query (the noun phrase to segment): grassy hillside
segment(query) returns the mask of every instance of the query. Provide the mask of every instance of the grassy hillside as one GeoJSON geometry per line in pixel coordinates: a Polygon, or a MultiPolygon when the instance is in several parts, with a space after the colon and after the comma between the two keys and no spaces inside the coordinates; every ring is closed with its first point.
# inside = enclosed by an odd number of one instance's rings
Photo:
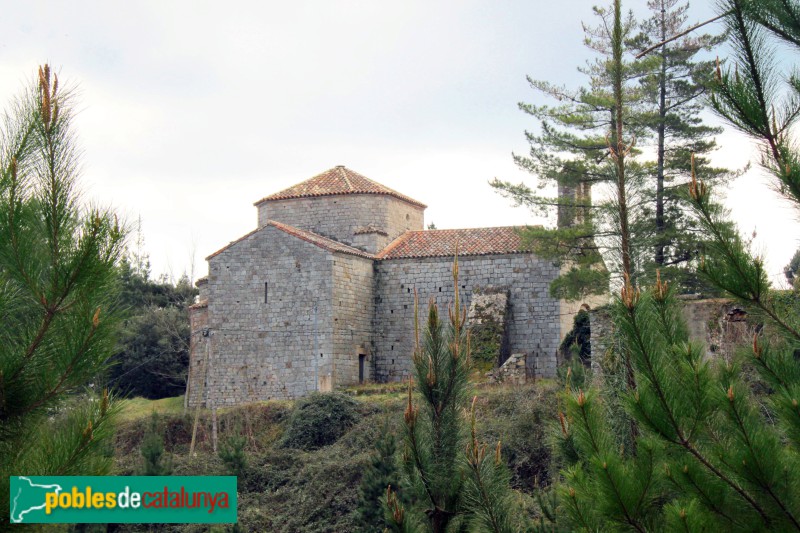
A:
{"type": "MultiPolygon", "coordinates": [[[[237,437],[243,438],[247,464],[239,480],[239,525],[243,531],[312,532],[356,531],[359,527],[356,510],[360,477],[373,452],[374,443],[385,423],[401,437],[405,394],[402,387],[383,385],[351,389],[345,393],[355,400],[355,422],[333,444],[309,451],[290,447],[283,441],[294,407],[294,402],[266,402],[222,410],[219,414],[219,441],[221,446],[237,437]]],[[[504,456],[513,472],[513,484],[525,501],[537,482],[547,484],[551,474],[549,436],[556,412],[554,383],[542,382],[524,387],[486,387],[477,389],[481,437],[490,442],[502,439],[504,456]]],[[[201,413],[195,455],[188,455],[194,411],[184,414],[182,397],[151,402],[140,399],[126,400],[115,444],[116,470],[120,476],[140,473],[143,463],[140,447],[154,411],[158,421],[158,431],[163,435],[167,460],[174,475],[227,475],[231,473],[222,460],[213,453],[211,443],[211,422],[207,412],[201,413]]],[[[115,531],[207,531],[208,527],[192,525],[166,526],[122,526],[115,531]]],[[[211,529],[226,532],[226,528],[211,529]]]]}

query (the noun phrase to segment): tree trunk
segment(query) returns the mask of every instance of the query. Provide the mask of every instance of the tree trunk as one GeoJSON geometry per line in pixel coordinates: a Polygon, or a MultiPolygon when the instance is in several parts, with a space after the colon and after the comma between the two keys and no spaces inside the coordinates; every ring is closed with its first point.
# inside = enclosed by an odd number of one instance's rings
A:
{"type": "MultiPolygon", "coordinates": [[[[632,269],[631,241],[628,217],[625,165],[625,159],[628,148],[623,138],[624,128],[623,59],[623,33],[621,19],[621,0],[614,0],[615,17],[612,40],[613,54],[612,74],[613,80],[614,106],[614,114],[613,123],[614,127],[613,140],[611,148],[616,163],[617,185],[617,194],[621,242],[622,273],[624,278],[623,283],[630,287],[636,284],[632,269]]],[[[636,388],[636,381],[629,351],[625,347],[623,355],[626,371],[627,390],[632,393],[636,388]]],[[[633,455],[636,455],[636,439],[638,435],[638,427],[635,420],[630,418],[630,435],[633,455]]]]}
{"type": "MultiPolygon", "coordinates": [[[[664,237],[665,230],[664,209],[664,180],[665,156],[666,99],[667,51],[665,42],[661,47],[660,55],[662,60],[659,75],[659,119],[657,131],[657,153],[656,198],[656,239],[655,262],[660,266],[665,264],[665,251],[666,245],[664,237]]],[[[666,10],[663,0],[661,4],[661,38],[662,42],[666,40],[666,10]]]]}
{"type": "Polygon", "coordinates": [[[631,284],[635,281],[632,270],[631,243],[628,216],[625,170],[625,160],[627,148],[623,137],[624,125],[623,66],[623,59],[622,55],[623,43],[620,0],[615,0],[615,22],[612,39],[613,43],[613,63],[612,68],[614,100],[614,126],[612,143],[611,147],[616,164],[617,190],[621,243],[622,274],[631,284]]]}

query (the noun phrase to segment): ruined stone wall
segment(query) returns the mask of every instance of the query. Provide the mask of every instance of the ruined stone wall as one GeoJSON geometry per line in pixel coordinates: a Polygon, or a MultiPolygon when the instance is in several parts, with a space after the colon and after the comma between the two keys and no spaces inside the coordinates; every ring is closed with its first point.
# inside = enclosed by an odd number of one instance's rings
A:
{"type": "Polygon", "coordinates": [[[683,310],[689,330],[690,338],[704,343],[708,356],[715,355],[730,356],[738,346],[752,342],[755,324],[747,322],[747,313],[739,309],[738,304],[731,300],[723,298],[701,300],[683,300],[683,310]]]}
{"type": "Polygon", "coordinates": [[[208,326],[208,311],[207,304],[204,300],[199,303],[189,307],[190,335],[190,349],[189,364],[187,382],[187,389],[188,405],[195,405],[199,402],[204,401],[205,395],[204,391],[205,387],[205,373],[203,367],[203,359],[205,356],[205,339],[202,334],[204,329],[208,326]]]}
{"type": "Polygon", "coordinates": [[[274,220],[318,234],[352,246],[365,246],[365,251],[376,253],[394,239],[407,230],[423,230],[424,209],[387,195],[352,194],[267,201],[258,206],[258,227],[265,225],[268,220],[274,220]],[[356,232],[369,228],[378,229],[386,235],[375,234],[371,239],[356,239],[356,232]]]}
{"type": "MultiPolygon", "coordinates": [[[[531,375],[549,377],[555,376],[557,349],[560,341],[559,302],[548,295],[549,284],[558,274],[558,268],[548,261],[541,260],[529,253],[485,256],[466,256],[459,258],[460,272],[459,288],[462,302],[468,309],[474,289],[507,289],[509,293],[509,317],[508,321],[510,349],[512,353],[527,353],[527,364],[531,375]]],[[[373,352],[376,358],[376,380],[392,381],[406,378],[410,375],[414,336],[413,332],[414,288],[418,291],[420,306],[420,319],[424,320],[429,298],[433,297],[446,317],[447,304],[453,302],[452,257],[386,260],[376,263],[375,307],[373,352]]]]}
{"type": "MultiPolygon", "coordinates": [[[[731,300],[722,298],[713,299],[683,299],[681,304],[690,339],[703,344],[709,357],[714,356],[728,357],[732,355],[737,347],[752,341],[755,325],[747,321],[746,313],[738,309],[737,304],[731,300]]],[[[600,360],[611,350],[615,349],[614,325],[608,307],[590,310],[590,317],[592,360],[592,368],[598,370],[600,360]]]]}
{"type": "Polygon", "coordinates": [[[209,260],[208,303],[208,321],[212,333],[208,373],[208,405],[230,405],[244,402],[295,397],[315,390],[315,363],[321,375],[332,372],[333,339],[332,332],[333,254],[268,226],[242,240],[209,260]],[[317,318],[318,354],[312,353],[314,342],[314,303],[318,305],[317,318]]]}
{"type": "Polygon", "coordinates": [[[335,386],[359,384],[359,355],[364,355],[364,381],[370,380],[373,361],[371,346],[372,333],[374,270],[372,260],[344,254],[335,254],[333,263],[333,354],[335,365],[333,380],[335,386]]]}
{"type": "Polygon", "coordinates": [[[617,339],[615,336],[615,330],[609,306],[591,309],[589,313],[590,319],[591,364],[592,371],[600,372],[603,366],[603,361],[617,346],[617,339]]]}

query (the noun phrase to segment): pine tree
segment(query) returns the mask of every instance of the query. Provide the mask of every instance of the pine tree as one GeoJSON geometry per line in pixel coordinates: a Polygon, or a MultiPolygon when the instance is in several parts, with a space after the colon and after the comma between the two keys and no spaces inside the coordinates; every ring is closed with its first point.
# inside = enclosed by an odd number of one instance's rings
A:
{"type": "Polygon", "coordinates": [[[163,476],[170,475],[172,471],[171,465],[165,459],[164,441],[162,433],[159,427],[157,414],[154,411],[151,416],[149,425],[141,443],[140,450],[143,460],[142,475],[149,476],[163,476]]]}
{"type": "Polygon", "coordinates": [[[475,431],[474,399],[470,425],[462,416],[468,405],[468,378],[470,367],[470,347],[466,318],[466,308],[460,305],[458,290],[458,259],[453,264],[455,299],[449,310],[449,322],[446,327],[440,320],[438,309],[433,301],[429,304],[427,321],[421,340],[415,306],[415,347],[413,362],[417,390],[421,401],[415,402],[410,381],[407,406],[404,416],[406,437],[402,460],[407,478],[408,499],[418,503],[406,507],[390,486],[386,493],[387,514],[393,531],[431,531],[435,533],[466,530],[500,532],[518,531],[511,503],[509,477],[498,443],[495,453],[487,456],[486,446],[478,442],[475,431]]]}
{"type": "Polygon", "coordinates": [[[600,23],[595,29],[585,24],[586,44],[597,58],[579,71],[588,77],[587,86],[573,91],[542,81],[528,79],[532,87],[543,97],[556,100],[556,106],[520,104],[521,109],[536,119],[540,132],[525,132],[531,148],[527,156],[514,155],[516,164],[536,176],[539,188],[557,189],[558,197],[538,193],[526,185],[493,180],[492,187],[518,205],[544,216],[557,212],[557,228],[527,228],[523,234],[525,243],[540,256],[558,260],[568,267],[551,285],[552,295],[574,301],[607,292],[609,276],[617,284],[622,284],[626,272],[635,280],[653,280],[656,267],[662,269],[662,276],[678,280],[687,292],[701,290],[694,273],[703,244],[698,231],[699,224],[678,192],[684,184],[675,182],[678,175],[688,176],[690,153],[696,152],[696,169],[707,182],[722,182],[734,175],[724,169],[713,168],[704,156],[716,147],[712,136],[720,131],[702,123],[701,105],[710,68],[708,62],[694,62],[695,54],[716,44],[719,38],[707,35],[686,38],[660,46],[659,52],[637,60],[631,54],[661,40],[660,35],[685,27],[687,7],[676,0],[651,0],[652,17],[640,23],[630,15],[620,20],[620,55],[615,60],[613,6],[594,9],[600,23]],[[616,122],[625,130],[625,149],[615,152],[616,122]],[[626,204],[620,205],[618,175],[625,175],[626,204]],[[615,98],[617,76],[621,81],[618,92],[624,105],[618,107],[615,98]],[[613,155],[622,154],[622,165],[613,155]],[[625,210],[627,221],[618,217],[625,210]]]}
{"type": "MultiPolygon", "coordinates": [[[[6,481],[10,475],[83,475],[107,473],[111,460],[105,452],[112,431],[111,420],[113,411],[108,393],[85,389],[103,372],[113,347],[116,319],[116,266],[123,248],[124,233],[112,212],[79,205],[77,186],[79,152],[72,129],[72,94],[61,86],[46,64],[38,70],[38,83],[14,103],[4,117],[0,145],[0,310],[3,326],[0,330],[0,477],[6,481]]],[[[8,483],[0,483],[0,507],[8,508],[8,483]]]]}
{"type": "Polygon", "coordinates": [[[359,497],[358,510],[364,531],[381,531],[390,525],[385,518],[385,509],[381,499],[386,495],[387,487],[391,487],[397,493],[399,486],[399,471],[397,467],[396,448],[397,450],[396,439],[387,422],[383,427],[379,437],[375,443],[375,447],[370,464],[365,471],[362,477],[359,489],[359,497]]]}
{"type": "Polygon", "coordinates": [[[705,125],[702,119],[703,102],[713,71],[713,61],[697,61],[695,56],[716,46],[722,41],[722,37],[708,34],[691,35],[667,42],[667,38],[686,30],[689,4],[680,0],[650,0],[647,5],[653,15],[641,23],[641,32],[628,45],[635,49],[648,49],[655,43],[661,43],[650,56],[658,60],[640,81],[641,95],[649,108],[645,118],[646,125],[652,131],[656,160],[651,171],[656,187],[647,187],[648,204],[642,222],[646,227],[639,231],[648,238],[651,255],[642,266],[648,281],[652,282],[656,268],[660,270],[662,279],[674,281],[676,286],[687,292],[697,292],[704,289],[695,272],[699,256],[703,250],[703,237],[697,230],[700,225],[682,194],[690,168],[690,155],[694,154],[695,173],[707,184],[722,185],[736,174],[725,169],[712,167],[707,156],[716,149],[715,137],[722,129],[705,125]]]}
{"type": "Polygon", "coordinates": [[[242,476],[246,472],[248,465],[248,460],[245,448],[247,441],[246,437],[238,431],[235,431],[224,439],[218,451],[218,455],[225,465],[231,475],[238,476],[242,476]]]}
{"type": "Polygon", "coordinates": [[[514,155],[516,164],[536,176],[539,188],[557,188],[558,198],[538,194],[524,183],[516,184],[495,180],[491,184],[502,195],[538,214],[547,215],[557,211],[558,227],[554,229],[535,227],[523,231],[523,241],[540,256],[559,260],[569,267],[551,286],[551,295],[571,300],[580,300],[592,294],[605,294],[608,290],[609,272],[618,283],[626,272],[632,276],[640,260],[639,244],[642,240],[632,233],[638,227],[632,223],[638,218],[642,203],[640,198],[645,168],[636,158],[638,145],[649,133],[641,104],[640,89],[632,82],[641,78],[652,67],[653,59],[638,63],[625,53],[624,43],[634,37],[637,24],[631,15],[619,18],[618,45],[614,43],[615,11],[613,3],[610,8],[595,8],[594,12],[600,21],[596,28],[584,25],[585,42],[597,58],[578,70],[589,78],[586,86],[574,91],[528,77],[529,84],[540,94],[557,101],[557,105],[519,104],[522,110],[536,119],[540,132],[525,132],[531,148],[527,156],[514,155]],[[614,190],[610,198],[600,200],[592,196],[600,187],[614,190]],[[618,210],[620,177],[626,182],[623,211],[618,210]]]}
{"type": "MultiPolygon", "coordinates": [[[[708,280],[744,305],[764,323],[764,329],[754,335],[752,346],[743,354],[712,361],[707,358],[703,347],[689,339],[678,302],[668,284],[657,278],[655,284],[643,293],[627,282],[614,304],[615,322],[630,353],[637,388],[627,395],[627,409],[641,427],[635,455],[619,449],[605,422],[605,411],[596,391],[579,391],[569,396],[565,426],[582,460],[568,470],[560,498],[577,531],[605,529],[644,531],[800,531],[800,495],[798,451],[800,432],[800,364],[795,356],[800,346],[800,303],[795,299],[778,298],[771,289],[762,258],[754,257],[723,209],[713,201],[710,187],[692,173],[687,197],[710,241],[700,270],[708,280]],[[755,373],[755,377],[746,376],[744,367],[755,373]],[[762,386],[752,387],[752,379],[758,379],[762,386]]],[[[757,140],[763,149],[761,165],[771,173],[784,196],[800,207],[800,166],[790,127],[800,112],[796,91],[800,86],[789,76],[789,97],[782,98],[779,90],[782,79],[770,53],[769,31],[796,47],[800,33],[798,2],[756,2],[729,0],[721,4],[734,52],[731,67],[718,67],[711,105],[722,117],[757,140]]]]}

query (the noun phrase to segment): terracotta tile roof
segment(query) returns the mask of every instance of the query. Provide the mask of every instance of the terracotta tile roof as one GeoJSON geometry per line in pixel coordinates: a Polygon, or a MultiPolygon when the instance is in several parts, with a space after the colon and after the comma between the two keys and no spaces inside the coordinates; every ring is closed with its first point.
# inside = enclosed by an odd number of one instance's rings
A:
{"type": "Polygon", "coordinates": [[[208,300],[203,300],[189,306],[188,309],[192,310],[197,309],[203,309],[208,307],[208,300]]]}
{"type": "Polygon", "coordinates": [[[312,232],[307,231],[285,224],[275,221],[269,220],[265,225],[252,231],[213,253],[205,258],[208,260],[220,254],[236,244],[242,241],[265,228],[271,226],[288,234],[315,245],[330,252],[342,253],[370,259],[374,259],[373,255],[363,251],[327,238],[312,232]]]}
{"type": "Polygon", "coordinates": [[[312,232],[299,229],[289,225],[274,221],[268,221],[267,225],[272,226],[286,233],[294,236],[331,252],[348,254],[370,259],[374,259],[373,255],[363,251],[327,238],[312,232]]]}
{"type": "Polygon", "coordinates": [[[195,286],[198,286],[202,284],[207,284],[209,280],[208,276],[204,276],[199,278],[198,278],[195,283],[195,286]]]}
{"type": "Polygon", "coordinates": [[[353,194],[365,194],[388,195],[425,209],[426,205],[376,182],[369,179],[364,176],[342,166],[337,166],[298,184],[279,192],[263,198],[254,204],[256,206],[267,201],[311,197],[353,194]]]}
{"type": "Polygon", "coordinates": [[[517,227],[495,227],[493,228],[483,228],[440,230],[408,231],[397,238],[384,249],[376,255],[376,259],[391,259],[433,257],[452,257],[456,252],[456,244],[460,256],[520,253],[528,253],[523,248],[517,227]]]}

